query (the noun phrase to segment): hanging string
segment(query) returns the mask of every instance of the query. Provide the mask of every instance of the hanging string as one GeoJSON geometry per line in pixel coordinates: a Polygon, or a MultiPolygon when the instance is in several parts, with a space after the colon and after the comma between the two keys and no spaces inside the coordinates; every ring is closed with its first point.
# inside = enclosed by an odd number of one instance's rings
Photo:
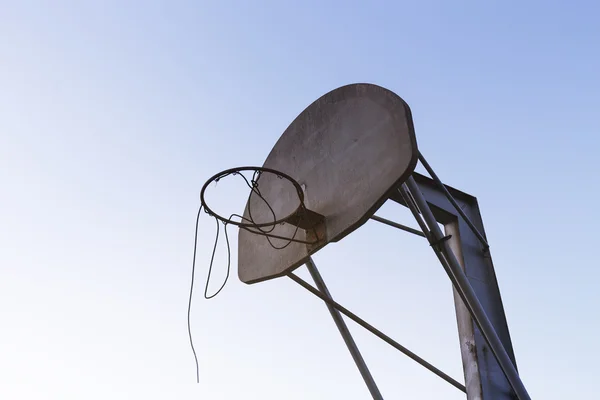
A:
{"type": "Polygon", "coordinates": [[[208,290],[211,277],[212,269],[219,236],[219,220],[215,218],[217,225],[217,232],[214,244],[205,287],[204,296],[207,300],[211,299],[215,297],[222,291],[226,284],[229,278],[230,270],[231,253],[227,229],[227,224],[224,223],[224,229],[227,248],[227,261],[226,276],[222,284],[218,290],[213,294],[209,296],[208,294],[208,290]]]}
{"type": "Polygon", "coordinates": [[[193,255],[192,268],[190,289],[188,306],[187,317],[187,324],[188,332],[190,343],[194,357],[196,369],[196,373],[197,383],[199,383],[199,367],[197,355],[194,347],[192,334],[191,329],[191,308],[193,296],[193,292],[195,275],[195,267],[197,247],[198,232],[199,220],[203,207],[202,204],[199,208],[197,215],[195,231],[193,255]]]}
{"type": "MultiPolygon", "coordinates": [[[[231,266],[231,251],[227,228],[227,223],[223,221],[227,252],[227,263],[225,279],[217,291],[209,296],[208,292],[210,284],[216,251],[218,245],[220,230],[220,220],[216,217],[210,214],[215,218],[216,224],[216,233],[204,290],[204,298],[208,300],[214,298],[223,290],[229,279],[231,266]]],[[[191,309],[193,298],[198,236],[200,215],[203,209],[208,213],[202,203],[198,210],[195,227],[194,245],[190,289],[187,314],[187,325],[190,344],[194,357],[195,362],[197,383],[199,383],[199,366],[198,359],[193,342],[193,338],[191,330],[191,309]]],[[[241,227],[252,233],[265,236],[271,247],[278,250],[284,249],[294,242],[309,243],[295,239],[299,229],[297,225],[291,238],[278,237],[270,234],[275,228],[275,224],[266,230],[261,227],[255,226],[256,231],[247,227],[241,227]],[[283,246],[276,246],[271,240],[270,236],[287,241],[283,246]]],[[[265,203],[273,217],[273,221],[277,220],[275,212],[267,200],[263,196],[258,187],[258,180],[261,174],[261,171],[255,171],[250,182],[243,174],[235,172],[233,175],[240,175],[251,190],[251,195],[255,194],[265,203]]],[[[236,214],[232,214],[229,218],[230,220],[235,217],[255,225],[257,225],[253,218],[249,201],[248,210],[248,214],[249,218],[236,214]]],[[[216,181],[228,175],[225,175],[216,179],[216,181]]]]}

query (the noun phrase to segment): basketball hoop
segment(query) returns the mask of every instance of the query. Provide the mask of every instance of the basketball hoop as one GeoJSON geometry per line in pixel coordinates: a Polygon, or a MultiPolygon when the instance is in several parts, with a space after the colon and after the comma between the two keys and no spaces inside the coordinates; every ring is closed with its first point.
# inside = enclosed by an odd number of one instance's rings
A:
{"type": "Polygon", "coordinates": [[[207,299],[215,297],[222,290],[229,277],[231,257],[227,228],[229,224],[238,227],[238,277],[243,283],[252,284],[284,276],[288,277],[325,302],[373,398],[379,400],[382,396],[341,315],[357,323],[470,397],[492,396],[530,399],[516,368],[506,321],[476,199],[443,184],[418,150],[410,107],[402,98],[387,89],[371,84],[353,84],[338,88],[320,97],[295,118],[277,141],[261,167],[242,167],[225,170],[211,177],[200,190],[201,203],[197,215],[188,312],[188,333],[196,364],[196,375],[199,382],[199,366],[192,339],[190,319],[194,280],[199,221],[202,209],[215,219],[217,227],[204,294],[207,299]],[[370,218],[426,238],[452,282],[461,340],[467,338],[470,344],[467,353],[463,352],[465,385],[455,380],[334,301],[311,257],[328,244],[339,241],[366,223],[370,218]],[[215,212],[205,201],[206,188],[227,176],[242,176],[250,191],[243,213],[226,217],[215,212]],[[407,206],[421,227],[419,231],[376,216],[375,212],[389,200],[407,206]],[[227,249],[227,269],[223,284],[209,297],[208,288],[222,223],[227,249]],[[305,263],[316,287],[296,275],[292,272],[305,263]],[[413,173],[419,159],[433,179],[413,173]],[[442,221],[448,231],[461,233],[462,239],[443,234],[438,226],[442,221]],[[489,350],[491,355],[485,363],[476,362],[480,354],[489,350]],[[472,272],[488,278],[474,282],[472,272]],[[285,245],[275,246],[271,238],[283,240],[285,245]],[[444,214],[443,218],[433,211],[434,207],[444,214]],[[243,173],[253,174],[251,178],[244,177],[243,173]],[[473,326],[479,329],[474,336],[473,326]]]}
{"type": "MultiPolygon", "coordinates": [[[[311,245],[317,244],[324,236],[324,229],[317,229],[319,225],[324,224],[324,217],[317,213],[310,211],[304,203],[305,196],[301,185],[289,175],[271,168],[246,166],[228,169],[218,173],[209,178],[203,186],[200,193],[201,205],[209,215],[226,225],[231,224],[252,233],[272,238],[311,245]],[[251,190],[246,210],[246,216],[232,213],[229,218],[215,212],[207,203],[205,194],[209,186],[228,176],[240,176],[251,190]],[[260,188],[260,180],[263,174],[269,174],[281,180],[286,181],[291,185],[298,205],[285,215],[278,217],[269,202],[264,196],[260,188]],[[256,221],[253,216],[252,211],[253,196],[255,196],[268,207],[273,220],[268,222],[256,221]],[[278,235],[272,233],[276,225],[289,224],[295,226],[294,234],[290,237],[278,235]],[[296,239],[296,234],[299,229],[311,231],[309,236],[314,240],[304,240],[296,239]],[[242,172],[254,172],[250,181],[242,172]],[[238,218],[239,222],[233,219],[238,218]]],[[[268,241],[274,249],[281,249],[279,247],[268,241]]],[[[273,186],[273,181],[269,182],[273,186]]]]}

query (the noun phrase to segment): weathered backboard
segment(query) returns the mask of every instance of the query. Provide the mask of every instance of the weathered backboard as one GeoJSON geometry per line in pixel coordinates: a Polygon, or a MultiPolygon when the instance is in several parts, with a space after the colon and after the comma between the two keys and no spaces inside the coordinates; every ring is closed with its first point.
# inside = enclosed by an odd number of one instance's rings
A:
{"type": "MultiPolygon", "coordinates": [[[[305,109],[284,132],[262,166],[283,172],[297,181],[303,188],[306,208],[325,217],[325,238],[313,245],[271,238],[271,245],[265,236],[255,234],[243,229],[239,229],[238,272],[240,280],[246,283],[253,283],[284,275],[305,263],[308,257],[330,242],[339,240],[365,223],[388,198],[393,190],[408,178],[416,166],[418,153],[410,108],[398,95],[384,88],[370,84],[354,84],[338,88],[324,95],[305,109]]],[[[278,218],[287,214],[298,206],[298,197],[289,183],[272,175],[263,175],[258,180],[261,193],[278,218]]],[[[249,208],[255,222],[265,222],[274,217],[260,197],[250,196],[243,216],[249,218],[249,208]]],[[[275,226],[271,234],[310,241],[310,234],[288,223],[275,226]]]]}

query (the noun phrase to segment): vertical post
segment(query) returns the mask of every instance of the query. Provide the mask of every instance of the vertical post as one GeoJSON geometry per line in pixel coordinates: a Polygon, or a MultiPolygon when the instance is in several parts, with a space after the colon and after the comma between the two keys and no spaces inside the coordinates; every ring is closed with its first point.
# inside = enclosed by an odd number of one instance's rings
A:
{"type": "MultiPolygon", "coordinates": [[[[457,314],[457,321],[459,329],[459,335],[462,361],[465,379],[465,391],[467,395],[467,400],[483,400],[483,396],[479,371],[476,358],[476,354],[472,351],[474,342],[472,320],[468,310],[464,304],[456,288],[457,284],[452,275],[445,258],[440,252],[434,251],[443,267],[448,274],[452,282],[457,314]]],[[[409,208],[424,234],[430,243],[434,242],[435,240],[425,221],[422,218],[418,207],[414,204],[406,185],[402,185],[398,190],[406,205],[409,208]]],[[[462,258],[462,251],[459,238],[453,233],[445,232],[451,235],[452,245],[460,252],[458,257],[462,258]]],[[[456,228],[456,233],[458,232],[458,228],[456,228]]]]}
{"type": "MultiPolygon", "coordinates": [[[[453,287],[453,295],[454,297],[462,360],[465,379],[465,384],[467,392],[467,400],[482,400],[484,399],[477,354],[473,320],[457,289],[453,287]]],[[[458,220],[457,218],[454,222],[445,225],[445,233],[449,236],[448,243],[463,270],[465,265],[462,249],[458,220]]]]}
{"type": "MultiPolygon", "coordinates": [[[[480,241],[443,192],[432,179],[414,172],[413,177],[437,222],[444,225],[447,242],[457,258],[466,276],[494,329],[516,369],[517,367],[501,297],[490,252],[481,248],[480,241]]],[[[488,344],[487,340],[470,314],[470,310],[464,303],[446,259],[435,245],[434,252],[452,282],[461,352],[463,363],[467,399],[502,400],[516,400],[516,394],[488,344]]],[[[448,187],[449,192],[480,233],[485,235],[483,223],[476,198],[463,192],[448,187]]],[[[430,244],[435,244],[437,240],[433,239],[429,230],[405,185],[398,187],[398,192],[393,193],[391,199],[409,208],[425,234],[430,244]]]]}
{"type": "MultiPolygon", "coordinates": [[[[365,362],[340,312],[328,303],[327,302],[327,307],[355,362],[374,400],[384,400],[365,362]]],[[[306,265],[317,287],[325,296],[331,300],[333,300],[314,262],[310,256],[306,264],[306,265]]]]}
{"type": "Polygon", "coordinates": [[[436,253],[440,252],[447,264],[447,271],[464,303],[468,308],[473,318],[476,322],[517,396],[519,400],[531,400],[519,376],[515,367],[488,317],[475,292],[469,282],[454,253],[447,242],[414,178],[410,177],[406,184],[430,231],[433,240],[432,245],[436,253]]]}

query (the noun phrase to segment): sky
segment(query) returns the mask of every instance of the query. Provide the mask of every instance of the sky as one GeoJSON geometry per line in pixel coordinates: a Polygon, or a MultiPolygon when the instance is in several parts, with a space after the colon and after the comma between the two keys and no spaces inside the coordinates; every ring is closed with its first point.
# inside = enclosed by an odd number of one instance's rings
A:
{"type": "MultiPolygon", "coordinates": [[[[232,234],[232,278],[219,296],[207,302],[202,296],[215,230],[214,221],[205,216],[200,219],[199,248],[192,327],[200,365],[200,384],[195,383],[195,366],[187,335],[186,317],[195,221],[201,185],[216,172],[240,165],[261,165],[281,133],[308,104],[334,88],[354,82],[374,82],[399,94],[412,108],[418,146],[444,182],[477,197],[490,244],[521,378],[533,399],[594,398],[597,394],[600,317],[599,268],[595,249],[600,213],[593,200],[598,197],[600,78],[598,6],[595,2],[519,1],[488,2],[466,1],[359,2],[349,1],[25,1],[0,1],[0,397],[10,399],[368,399],[368,392],[324,305],[286,277],[250,286],[237,280],[236,234],[232,234]]],[[[317,253],[314,259],[335,299],[457,380],[464,382],[450,282],[424,240],[371,221],[351,235],[317,253]]],[[[351,322],[347,322],[385,399],[462,399],[466,396],[351,322]]],[[[220,207],[233,213],[242,211],[248,192],[241,186],[215,195],[220,207]]],[[[377,214],[415,227],[408,210],[387,202],[377,214]]],[[[226,273],[225,244],[219,243],[212,289],[226,273]]]]}

